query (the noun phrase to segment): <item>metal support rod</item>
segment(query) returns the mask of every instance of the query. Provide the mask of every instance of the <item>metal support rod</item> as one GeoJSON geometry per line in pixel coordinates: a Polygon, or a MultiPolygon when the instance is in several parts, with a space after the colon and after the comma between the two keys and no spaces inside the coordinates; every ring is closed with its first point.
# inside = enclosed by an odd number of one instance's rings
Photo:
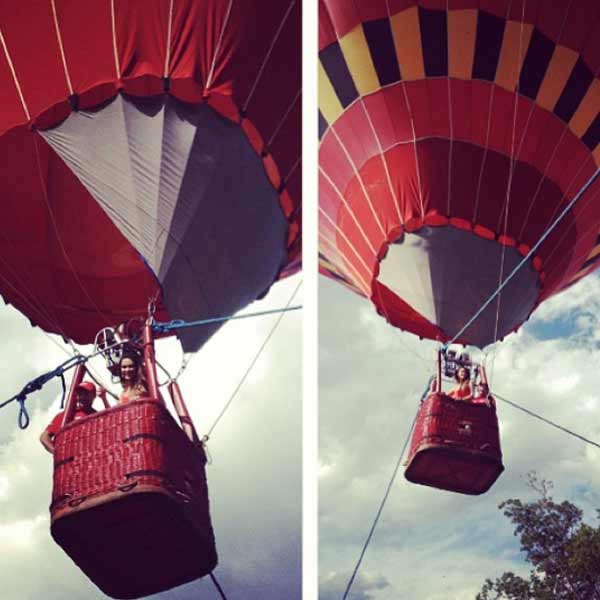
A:
{"type": "Polygon", "coordinates": [[[486,372],[483,364],[481,364],[480,367],[480,375],[481,383],[487,386],[488,386],[488,382],[486,372]]]}
{"type": "Polygon", "coordinates": [[[147,323],[144,325],[143,336],[143,346],[145,370],[146,378],[148,386],[148,390],[150,397],[164,404],[164,401],[159,391],[154,348],[154,343],[152,325],[147,323]]]}
{"type": "Polygon", "coordinates": [[[435,392],[437,393],[442,393],[442,354],[441,350],[438,350],[437,361],[437,369],[436,373],[435,392]]]}
{"type": "Polygon", "coordinates": [[[66,403],[62,421],[61,428],[65,427],[68,423],[72,421],[75,413],[77,402],[77,388],[82,381],[86,373],[86,368],[83,363],[79,363],[76,368],[74,374],[69,390],[66,403]]]}
{"type": "Polygon", "coordinates": [[[168,385],[168,390],[172,400],[183,430],[192,443],[198,443],[199,439],[183,397],[179,386],[177,382],[173,380],[168,385]]]}

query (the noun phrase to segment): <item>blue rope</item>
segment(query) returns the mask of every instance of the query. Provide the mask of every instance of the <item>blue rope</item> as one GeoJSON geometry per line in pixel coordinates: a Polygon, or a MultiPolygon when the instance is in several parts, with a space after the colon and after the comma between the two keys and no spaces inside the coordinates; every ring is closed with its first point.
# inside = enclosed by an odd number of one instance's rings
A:
{"type": "Polygon", "coordinates": [[[293,306],[284,308],[261,311],[253,313],[248,313],[240,315],[234,315],[222,317],[217,317],[194,321],[174,320],[167,322],[158,322],[153,324],[153,331],[156,333],[165,333],[177,329],[193,327],[214,323],[265,315],[285,312],[295,310],[302,308],[302,305],[293,306]]]}
{"type": "Polygon", "coordinates": [[[458,339],[474,322],[491,303],[501,292],[517,273],[527,262],[540,246],[548,237],[565,216],[573,207],[596,180],[600,174],[600,167],[595,172],[579,191],[572,200],[565,208],[550,227],[544,233],[523,259],[519,263],[497,289],[451,340],[442,346],[442,350],[446,349],[458,339]]]}
{"type": "Polygon", "coordinates": [[[20,406],[18,420],[19,427],[23,429],[27,428],[30,422],[30,418],[25,407],[25,401],[28,395],[34,392],[41,390],[46,383],[55,377],[61,377],[63,385],[63,403],[66,390],[66,385],[64,381],[64,373],[79,364],[87,362],[88,358],[82,355],[78,355],[70,358],[51,371],[41,375],[27,383],[20,392],[0,404],[0,409],[17,400],[20,406]]]}

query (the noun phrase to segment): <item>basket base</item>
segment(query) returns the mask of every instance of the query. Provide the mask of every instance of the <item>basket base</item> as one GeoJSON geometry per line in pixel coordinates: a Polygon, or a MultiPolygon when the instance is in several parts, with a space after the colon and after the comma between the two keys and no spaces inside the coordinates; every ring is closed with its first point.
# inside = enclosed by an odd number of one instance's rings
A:
{"type": "Polygon", "coordinates": [[[212,527],[199,529],[186,516],[179,502],[158,488],[154,491],[139,491],[114,498],[54,519],[51,526],[52,537],[91,580],[106,594],[114,598],[133,599],[164,591],[207,575],[218,564],[212,527]]]}
{"type": "Polygon", "coordinates": [[[479,495],[485,493],[493,484],[504,470],[502,463],[497,457],[464,448],[450,446],[442,444],[429,444],[419,449],[412,458],[405,471],[405,478],[413,483],[468,495],[479,495]]]}

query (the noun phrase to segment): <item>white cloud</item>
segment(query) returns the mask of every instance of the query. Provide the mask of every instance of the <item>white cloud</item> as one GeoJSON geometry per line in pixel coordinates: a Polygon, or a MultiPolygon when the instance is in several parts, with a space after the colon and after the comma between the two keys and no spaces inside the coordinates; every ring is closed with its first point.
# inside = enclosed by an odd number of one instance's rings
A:
{"type": "MultiPolygon", "coordinates": [[[[320,279],[320,459],[323,465],[333,465],[320,480],[320,567],[323,573],[336,573],[336,590],[343,589],[357,560],[416,411],[421,393],[434,367],[435,344],[395,330],[364,301],[328,280],[320,279]],[[363,317],[368,310],[374,318],[363,317]]],[[[477,497],[464,496],[406,483],[401,468],[359,572],[378,574],[386,579],[386,588],[358,592],[356,598],[434,600],[473,599],[487,577],[494,578],[509,569],[526,575],[528,570],[509,522],[496,507],[508,497],[533,498],[533,492],[527,487],[525,474],[534,468],[540,475],[555,482],[554,497],[571,499],[585,509],[587,518],[593,521],[600,497],[594,490],[600,489],[600,450],[553,428],[499,401],[498,405],[505,471],[487,494],[477,497]]],[[[600,277],[591,277],[572,289],[546,302],[521,331],[508,337],[487,354],[488,374],[492,374],[492,389],[500,395],[600,443],[600,421],[594,417],[597,402],[597,374],[600,370],[600,355],[596,347],[600,330],[600,277]],[[565,326],[571,334],[564,338],[565,326]]],[[[324,589],[332,588],[332,580],[321,579],[324,589]]]]}

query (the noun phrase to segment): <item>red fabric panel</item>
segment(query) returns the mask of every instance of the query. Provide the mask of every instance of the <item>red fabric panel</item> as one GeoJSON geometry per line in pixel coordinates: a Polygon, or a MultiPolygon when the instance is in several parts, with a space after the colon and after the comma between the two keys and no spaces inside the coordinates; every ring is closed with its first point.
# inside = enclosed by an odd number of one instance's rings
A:
{"type": "MultiPolygon", "coordinates": [[[[391,150],[386,152],[386,159],[393,187],[396,193],[404,223],[417,216],[422,216],[419,198],[419,183],[416,173],[416,161],[417,155],[414,143],[395,145],[391,150]]],[[[363,170],[366,184],[369,188],[373,187],[375,191],[385,186],[385,177],[381,172],[381,162],[372,160],[363,170]]],[[[398,219],[394,222],[396,211],[389,203],[385,203],[386,222],[391,223],[392,227],[388,224],[388,231],[402,223],[398,219]]]]}
{"type": "MultiPolygon", "coordinates": [[[[370,207],[368,207],[361,186],[355,177],[347,188],[346,196],[351,207],[356,215],[364,215],[362,221],[366,220],[369,225],[370,239],[377,253],[392,230],[400,224],[396,202],[393,193],[395,193],[400,204],[401,192],[391,176],[391,187],[385,172],[385,167],[382,155],[377,155],[365,163],[361,169],[361,176],[366,189],[385,233],[385,236],[372,217],[370,207]]],[[[389,172],[395,172],[397,164],[388,161],[387,167],[389,172]]],[[[414,151],[411,146],[408,151],[414,162],[414,151]]],[[[406,149],[406,146],[400,146],[396,148],[406,149]]]]}
{"type": "Polygon", "coordinates": [[[480,10],[482,10],[500,17],[506,19],[512,0],[480,0],[480,10]]]}
{"type": "MultiPolygon", "coordinates": [[[[0,227],[0,277],[2,296],[45,330],[58,333],[66,332],[78,342],[90,342],[99,328],[139,315],[140,309],[157,290],[156,282],[134,249],[112,224],[105,213],[51,149],[38,137],[36,142],[41,166],[41,178],[38,169],[33,136],[26,129],[16,129],[0,137],[0,151],[4,159],[0,165],[0,179],[3,183],[3,217],[0,227]],[[85,320],[74,307],[87,306],[89,313],[85,320]],[[47,204],[42,188],[47,190],[47,204]],[[14,227],[24,223],[27,227],[14,227]],[[77,213],[77,221],[71,217],[77,213]]],[[[170,317],[161,309],[162,319],[170,317]]]]}
{"type": "Polygon", "coordinates": [[[397,14],[397,13],[412,7],[418,4],[415,0],[389,0],[389,7],[391,15],[397,14]]]}
{"type": "Polygon", "coordinates": [[[450,10],[469,9],[475,9],[479,8],[480,2],[479,0],[448,0],[448,7],[450,10]]]}
{"type": "Polygon", "coordinates": [[[345,117],[342,121],[335,125],[335,129],[342,143],[352,159],[357,166],[362,165],[373,156],[379,153],[379,147],[371,126],[364,106],[362,102],[358,100],[346,110],[345,117]]]}
{"type": "Polygon", "coordinates": [[[333,128],[331,128],[323,139],[321,144],[319,153],[320,159],[320,164],[342,194],[351,180],[355,175],[352,166],[346,157],[342,148],[337,139],[333,133],[333,128]]]}
{"type": "MultiPolygon", "coordinates": [[[[0,3],[0,20],[3,36],[23,94],[29,113],[33,116],[44,111],[51,105],[66,99],[69,95],[55,30],[50,3],[40,0],[29,2],[0,3]]],[[[12,74],[6,79],[2,80],[0,87],[14,87],[12,74]]],[[[3,130],[11,125],[7,123],[3,130]]]]}
{"type": "Polygon", "coordinates": [[[337,37],[329,13],[323,0],[319,0],[318,7],[318,47],[319,51],[336,41],[337,37]]]}
{"type": "MultiPolygon", "coordinates": [[[[301,29],[297,26],[300,21],[301,2],[296,2],[291,14],[287,18],[271,52],[270,58],[267,62],[246,110],[247,116],[261,133],[265,144],[274,132],[280,121],[292,105],[301,87],[301,63],[300,56],[297,51],[302,46],[301,35],[301,29]],[[272,82],[276,82],[281,92],[273,94],[272,82]]],[[[285,160],[282,156],[282,162],[287,162],[288,166],[300,156],[300,146],[288,145],[289,151],[285,160]]],[[[300,122],[300,110],[296,114],[296,124],[300,122]]],[[[295,136],[299,140],[299,136],[295,136]]]]}
{"type": "Polygon", "coordinates": [[[418,142],[417,147],[420,186],[423,202],[423,209],[425,214],[432,209],[441,214],[445,215],[449,214],[448,206],[449,202],[447,187],[450,161],[450,146],[446,140],[433,139],[429,138],[418,142]]]}
{"type": "Polygon", "coordinates": [[[11,73],[8,61],[3,51],[0,55],[0,81],[4,82],[0,87],[0,105],[2,109],[0,112],[0,134],[17,124],[25,123],[28,120],[11,73]]]}
{"type": "Polygon", "coordinates": [[[454,142],[452,150],[451,193],[451,214],[466,217],[470,222],[474,219],[477,211],[479,182],[481,170],[484,158],[484,149],[478,146],[458,142],[454,142]]]}
{"type": "Polygon", "coordinates": [[[378,312],[383,315],[390,324],[403,330],[407,330],[420,336],[430,339],[436,339],[443,342],[448,340],[442,331],[423,317],[399,298],[384,285],[376,280],[373,285],[373,294],[371,299],[377,308],[378,312]]]}
{"type": "MultiPolygon", "coordinates": [[[[387,4],[386,0],[375,0],[352,2],[348,2],[337,0],[319,0],[319,51],[338,39],[344,36],[362,22],[383,18],[388,16],[387,4]]],[[[390,7],[393,2],[389,4],[392,14],[396,12],[390,7]]]]}
{"type": "Polygon", "coordinates": [[[569,8],[569,3],[547,3],[543,10],[539,10],[537,15],[536,24],[536,28],[553,41],[563,44],[563,40],[559,38],[567,11],[569,8]]]}
{"type": "MultiPolygon", "coordinates": [[[[116,36],[121,78],[125,81],[144,76],[152,76],[158,80],[164,75],[164,67],[166,56],[167,30],[169,15],[169,3],[158,0],[129,0],[125,2],[115,2],[116,36]]],[[[152,95],[152,89],[145,90],[137,88],[132,88],[140,95],[152,95]]],[[[153,93],[160,93],[162,85],[153,93]]]]}
{"type": "Polygon", "coordinates": [[[582,53],[584,59],[596,77],[598,77],[600,69],[600,19],[597,19],[585,43],[582,53]]]}
{"type": "Polygon", "coordinates": [[[411,123],[409,110],[406,101],[406,84],[400,82],[400,84],[381,89],[377,94],[370,96],[369,101],[375,103],[374,96],[381,94],[383,98],[388,115],[388,119],[392,121],[392,126],[391,130],[381,129],[381,122],[376,130],[381,131],[380,138],[384,149],[388,147],[393,143],[401,142],[414,141],[414,135],[411,123]],[[393,141],[387,141],[387,135],[393,136],[393,141]]]}
{"type": "Polygon", "coordinates": [[[580,52],[584,46],[586,40],[593,29],[595,23],[600,17],[600,5],[594,0],[574,0],[570,7],[561,37],[560,44],[580,52]]]}
{"type": "MultiPolygon", "coordinates": [[[[69,75],[75,92],[80,94],[96,86],[100,83],[113,82],[116,78],[111,21],[110,2],[101,2],[85,3],[78,0],[57,0],[56,5],[58,22],[69,75]]],[[[114,94],[114,87],[107,89],[106,99],[114,94]]],[[[96,105],[101,100],[94,98],[92,102],[96,105]]]]}
{"type": "Polygon", "coordinates": [[[509,20],[534,24],[539,13],[540,12],[548,10],[557,10],[556,3],[552,3],[552,6],[548,6],[549,2],[542,0],[513,0],[510,5],[508,16],[509,20]]]}
{"type": "Polygon", "coordinates": [[[565,130],[564,123],[559,118],[552,114],[546,113],[548,116],[544,124],[544,129],[540,131],[540,143],[538,144],[532,164],[542,173],[546,171],[555,149],[563,136],[569,134],[565,130]]]}
{"type": "Polygon", "coordinates": [[[430,115],[429,117],[431,128],[429,135],[438,137],[451,137],[451,124],[449,102],[450,87],[448,79],[444,78],[426,79],[426,85],[430,115]]]}
{"type": "Polygon", "coordinates": [[[491,118],[490,107],[493,99],[491,95],[495,93],[495,87],[491,82],[474,82],[471,86],[471,104],[472,110],[471,114],[472,132],[472,140],[483,147],[487,147],[491,118]]]}
{"type": "Polygon", "coordinates": [[[454,139],[473,139],[471,114],[473,114],[474,107],[473,106],[471,90],[473,86],[472,82],[463,80],[450,79],[450,98],[452,118],[452,135],[454,139]]]}

